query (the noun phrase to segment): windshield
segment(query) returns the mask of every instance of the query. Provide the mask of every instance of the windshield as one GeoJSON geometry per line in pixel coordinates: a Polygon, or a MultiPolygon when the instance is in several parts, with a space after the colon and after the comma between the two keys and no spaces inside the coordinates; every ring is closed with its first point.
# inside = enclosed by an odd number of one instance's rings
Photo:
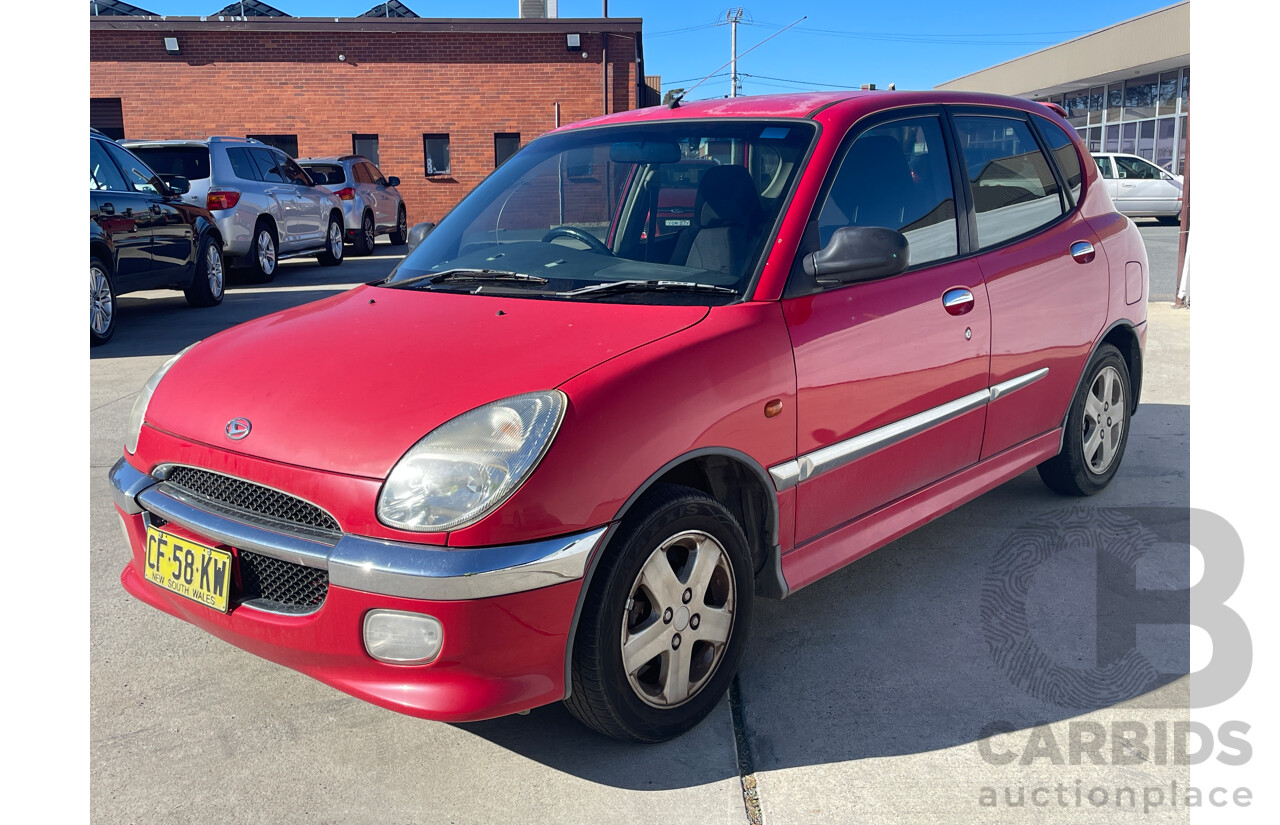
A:
{"type": "Polygon", "coordinates": [[[779,213],[790,194],[816,130],[812,123],[795,121],[692,121],[656,124],[634,124],[553,134],[528,144],[463,200],[390,275],[387,286],[570,300],[598,300],[655,303],[725,303],[742,298],[755,273],[779,213]]]}

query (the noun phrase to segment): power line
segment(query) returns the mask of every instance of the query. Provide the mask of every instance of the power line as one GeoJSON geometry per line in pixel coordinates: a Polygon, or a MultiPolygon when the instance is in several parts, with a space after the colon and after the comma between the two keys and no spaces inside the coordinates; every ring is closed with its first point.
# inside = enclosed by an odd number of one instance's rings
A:
{"type": "MultiPolygon", "coordinates": [[[[968,34],[959,36],[866,32],[799,27],[793,30],[799,33],[848,39],[870,41],[912,43],[936,45],[964,45],[995,46],[999,45],[1022,46],[1051,45],[1061,41],[1005,40],[994,40],[988,38],[1027,36],[1035,36],[1041,33],[1026,33],[1021,35],[1012,33],[968,34]]],[[[759,23],[749,24],[768,29],[778,28],[776,24],[759,23]]],[[[1073,34],[1086,33],[1082,30],[1060,34],[1073,34]]]]}
{"type": "Polygon", "coordinates": [[[772,80],[787,83],[791,83],[808,86],[822,86],[837,89],[858,90],[861,86],[854,86],[839,84],[822,83],[814,81],[790,79],[745,73],[739,73],[743,77],[747,77],[755,79],[772,80]]]}

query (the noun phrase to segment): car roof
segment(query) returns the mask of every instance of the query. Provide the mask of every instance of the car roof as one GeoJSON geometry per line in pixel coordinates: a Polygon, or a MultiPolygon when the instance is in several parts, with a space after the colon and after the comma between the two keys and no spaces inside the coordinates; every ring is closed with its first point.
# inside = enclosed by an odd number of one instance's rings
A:
{"type": "Polygon", "coordinates": [[[298,164],[307,163],[329,163],[336,164],[346,162],[350,162],[367,161],[368,159],[362,156],[354,155],[345,155],[341,156],[323,156],[303,158],[297,158],[298,164]]]}
{"type": "Polygon", "coordinates": [[[1036,114],[1056,116],[1056,110],[1028,100],[984,93],[968,92],[885,90],[836,91],[744,96],[736,98],[719,98],[680,103],[678,108],[659,106],[625,111],[596,117],[563,126],[558,131],[617,124],[688,119],[753,118],[787,118],[814,119],[822,112],[838,104],[857,100],[859,115],[909,105],[931,105],[944,104],[1006,107],[1036,114]]]}
{"type": "Polygon", "coordinates": [[[212,143],[238,143],[259,146],[266,146],[262,142],[255,139],[229,136],[212,136],[207,138],[183,139],[128,139],[119,141],[126,146],[207,146],[212,143]]]}

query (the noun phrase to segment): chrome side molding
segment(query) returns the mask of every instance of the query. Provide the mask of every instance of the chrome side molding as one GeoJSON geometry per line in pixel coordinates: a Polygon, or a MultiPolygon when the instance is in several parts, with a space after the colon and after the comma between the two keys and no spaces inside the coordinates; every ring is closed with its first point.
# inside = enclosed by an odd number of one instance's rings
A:
{"type": "Polygon", "coordinates": [[[1048,368],[1042,368],[859,435],[824,447],[770,468],[769,472],[779,493],[799,483],[862,458],[989,403],[1037,381],[1049,374],[1048,368]]]}

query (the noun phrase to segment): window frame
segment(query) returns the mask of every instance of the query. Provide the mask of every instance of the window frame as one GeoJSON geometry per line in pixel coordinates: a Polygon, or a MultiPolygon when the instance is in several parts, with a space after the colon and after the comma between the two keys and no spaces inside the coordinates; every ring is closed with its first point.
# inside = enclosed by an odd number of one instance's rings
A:
{"type": "Polygon", "coordinates": [[[498,168],[523,148],[521,133],[515,132],[495,132],[493,136],[494,160],[494,169],[498,168]],[[515,149],[499,162],[498,155],[498,141],[501,139],[509,140],[514,139],[516,144],[515,149]]]}
{"type": "Polygon", "coordinates": [[[371,133],[352,133],[352,154],[365,158],[376,164],[380,159],[380,139],[379,134],[371,133]],[[374,144],[374,151],[375,157],[371,158],[361,150],[357,144],[358,141],[371,142],[374,144]]]}
{"type": "Polygon", "coordinates": [[[452,176],[451,135],[447,133],[432,132],[434,133],[422,133],[424,160],[424,176],[428,178],[447,178],[452,176]],[[428,140],[440,140],[444,142],[445,153],[448,159],[448,166],[444,169],[437,169],[427,172],[430,155],[427,144],[428,140]]]}
{"type": "MultiPolygon", "coordinates": [[[[973,104],[945,105],[950,118],[952,130],[949,136],[954,145],[957,156],[961,153],[959,134],[955,119],[959,117],[995,117],[1022,121],[1027,127],[1059,186],[1059,200],[1065,208],[1056,219],[989,246],[973,246],[969,254],[974,255],[986,254],[1021,242],[1051,229],[1070,219],[1079,210],[1079,203],[1072,204],[1066,184],[1053,156],[1033,122],[1032,113],[1019,109],[973,104]]],[[[963,187],[967,197],[971,239],[977,239],[977,215],[967,171],[962,169],[963,187]]],[[[1087,192],[1082,189],[1082,200],[1087,192]]],[[[1087,178],[1087,171],[1082,175],[1087,178]]]]}
{"type": "MultiPolygon", "coordinates": [[[[875,112],[859,119],[849,127],[833,155],[804,226],[782,294],[784,300],[854,286],[858,284],[805,284],[797,272],[803,272],[802,265],[803,258],[814,251],[806,248],[805,239],[818,220],[841,168],[854,142],[871,129],[898,121],[932,117],[937,118],[947,157],[955,204],[955,218],[957,234],[957,254],[911,266],[899,274],[876,280],[897,278],[930,268],[961,260],[972,255],[970,240],[974,235],[971,195],[961,165],[954,129],[947,106],[940,104],[926,104],[875,112]],[[962,187],[959,182],[962,178],[966,181],[962,187]]],[[[784,212],[790,206],[784,203],[784,212]]]]}

